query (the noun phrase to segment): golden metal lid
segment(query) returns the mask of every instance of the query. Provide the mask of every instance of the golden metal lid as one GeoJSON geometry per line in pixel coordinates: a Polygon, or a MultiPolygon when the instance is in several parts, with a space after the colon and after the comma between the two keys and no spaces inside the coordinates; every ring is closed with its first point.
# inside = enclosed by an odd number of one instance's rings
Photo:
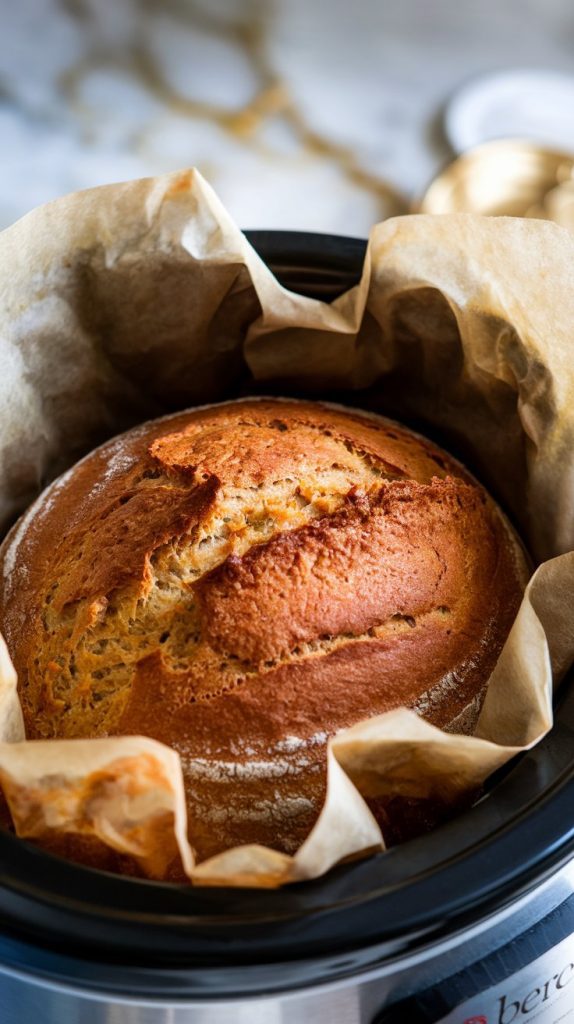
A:
{"type": "Polygon", "coordinates": [[[549,219],[574,230],[574,156],[542,147],[528,141],[509,139],[487,142],[466,152],[443,170],[433,181],[417,207],[420,212],[436,214],[458,212],[473,212],[488,215],[503,215],[549,219]]]}

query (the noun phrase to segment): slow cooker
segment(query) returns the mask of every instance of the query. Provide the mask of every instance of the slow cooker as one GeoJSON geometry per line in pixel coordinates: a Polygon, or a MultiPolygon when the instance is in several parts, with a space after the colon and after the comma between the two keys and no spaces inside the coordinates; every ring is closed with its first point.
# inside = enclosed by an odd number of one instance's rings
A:
{"type": "MultiPolygon", "coordinates": [[[[0,834],[0,1021],[4,1024],[385,1024],[447,1021],[451,1024],[553,1024],[574,1017],[574,690],[565,681],[558,698],[555,726],[544,741],[500,772],[476,806],[428,835],[367,859],[338,867],[323,878],[276,891],[180,887],[117,877],[62,861],[6,833],[0,834]]],[[[364,241],[308,233],[250,232],[252,244],[288,288],[328,301],[357,282],[363,264],[364,241]]]]}

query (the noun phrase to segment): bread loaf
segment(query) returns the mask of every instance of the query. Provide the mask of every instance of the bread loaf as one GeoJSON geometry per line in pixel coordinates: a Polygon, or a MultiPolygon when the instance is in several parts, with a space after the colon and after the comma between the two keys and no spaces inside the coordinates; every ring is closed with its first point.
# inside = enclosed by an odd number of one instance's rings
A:
{"type": "Polygon", "coordinates": [[[255,842],[293,853],[314,824],[324,798],[326,742],[334,733],[365,718],[405,704],[441,728],[471,729],[487,682],[519,606],[526,572],[521,549],[492,500],[455,460],[425,440],[383,418],[313,403],[264,399],[243,401],[182,413],[144,425],[102,446],[52,485],[7,538],[1,552],[5,580],[0,600],[0,625],[15,663],[28,738],[148,735],[174,747],[181,755],[188,800],[190,838],[200,859],[238,844],[255,842]]]}

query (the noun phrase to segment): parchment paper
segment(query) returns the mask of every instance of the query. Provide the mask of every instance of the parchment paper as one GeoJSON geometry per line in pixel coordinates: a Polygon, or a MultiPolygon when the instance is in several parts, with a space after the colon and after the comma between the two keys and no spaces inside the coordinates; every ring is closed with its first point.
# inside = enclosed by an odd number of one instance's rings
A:
{"type": "Polygon", "coordinates": [[[272,886],[320,875],[338,861],[384,847],[380,830],[363,798],[394,795],[454,801],[474,791],[494,769],[543,736],[552,725],[552,691],[574,659],[574,517],[574,237],[552,223],[466,215],[400,217],[373,228],[361,283],[330,305],[289,293],[278,284],[197,172],[186,172],[74,194],[34,211],[0,236],[0,514],[5,527],[55,475],[101,440],[143,419],[174,409],[260,391],[329,397],[433,426],[463,456],[516,522],[538,566],[490,683],[474,737],[443,733],[404,708],[370,719],[336,736],[329,745],[327,801],[313,830],[294,858],[257,846],[240,847],[196,865],[187,831],[182,773],[176,752],[144,736],[101,740],[25,741],[14,672],[5,648],[0,646],[0,781],[18,833],[54,850],[63,836],[114,850],[151,878],[177,877],[178,869],[197,884],[272,886]]]}

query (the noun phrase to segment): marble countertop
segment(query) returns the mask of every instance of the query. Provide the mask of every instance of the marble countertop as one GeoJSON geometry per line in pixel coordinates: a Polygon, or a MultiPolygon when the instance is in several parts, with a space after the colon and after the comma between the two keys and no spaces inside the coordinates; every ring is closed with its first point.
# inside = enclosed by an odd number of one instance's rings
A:
{"type": "Polygon", "coordinates": [[[6,226],[33,207],[68,191],[194,165],[204,173],[241,226],[303,229],[365,236],[373,223],[408,207],[451,154],[440,130],[440,114],[451,93],[471,76],[508,67],[574,69],[574,6],[567,0],[292,0],[21,0],[3,5],[0,47],[0,227],[6,226]]]}

